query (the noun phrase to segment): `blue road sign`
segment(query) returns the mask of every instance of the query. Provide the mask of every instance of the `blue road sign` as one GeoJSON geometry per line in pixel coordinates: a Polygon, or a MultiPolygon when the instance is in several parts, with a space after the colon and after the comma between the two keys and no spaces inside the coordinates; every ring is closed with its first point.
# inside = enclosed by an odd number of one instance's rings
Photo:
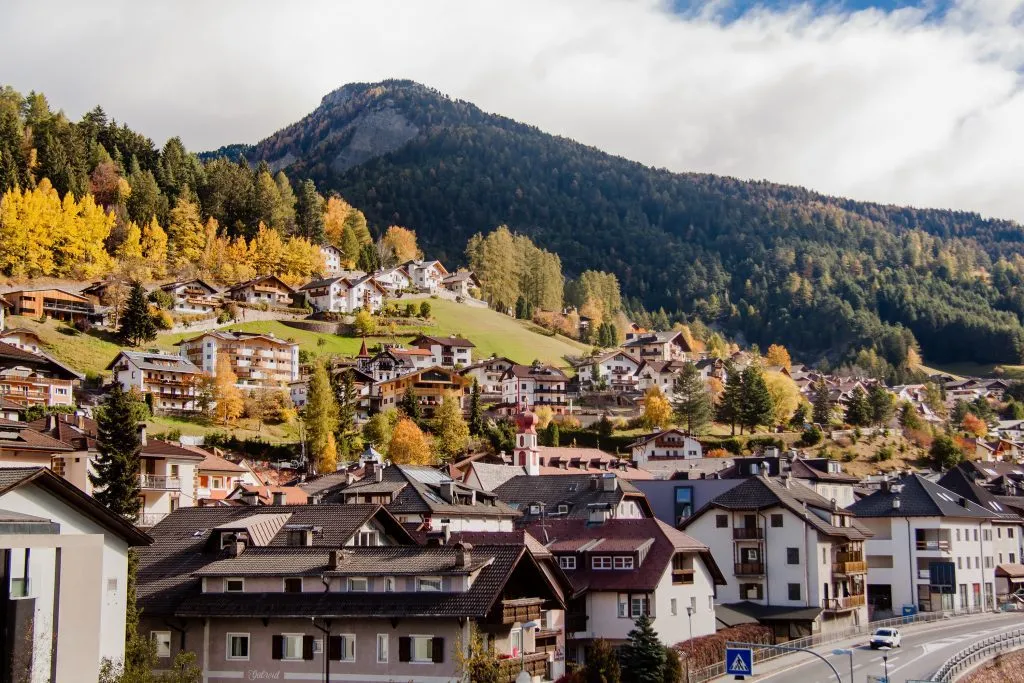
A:
{"type": "Polygon", "coordinates": [[[752,650],[748,648],[726,648],[726,674],[731,675],[741,675],[748,676],[753,675],[753,661],[752,650]]]}

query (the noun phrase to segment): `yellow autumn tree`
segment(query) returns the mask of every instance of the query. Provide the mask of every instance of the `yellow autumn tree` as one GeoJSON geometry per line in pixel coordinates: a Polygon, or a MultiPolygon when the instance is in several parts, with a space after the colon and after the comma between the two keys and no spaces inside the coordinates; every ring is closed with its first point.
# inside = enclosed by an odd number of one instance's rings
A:
{"type": "Polygon", "coordinates": [[[255,277],[256,272],[249,258],[249,248],[245,240],[242,236],[236,236],[227,247],[226,254],[227,265],[231,268],[231,276],[229,281],[236,283],[247,281],[255,277]]]}
{"type": "Polygon", "coordinates": [[[167,235],[154,216],[147,225],[142,228],[141,237],[141,250],[153,276],[161,279],[166,272],[168,241],[167,235]]]}
{"type": "Polygon", "coordinates": [[[49,232],[44,215],[48,204],[45,189],[50,187],[48,180],[43,179],[37,189],[24,192],[17,188],[7,191],[0,200],[0,272],[17,277],[36,276],[52,272],[53,264],[49,241],[49,232]]]}
{"type": "Polygon", "coordinates": [[[198,205],[182,197],[179,198],[171,212],[170,223],[167,230],[169,246],[169,260],[175,268],[180,268],[189,264],[198,264],[202,258],[204,252],[206,239],[206,227],[201,220],[198,205]]]}
{"type": "Polygon", "coordinates": [[[295,286],[308,280],[316,273],[324,272],[326,268],[323,255],[318,247],[305,238],[294,236],[288,239],[284,246],[279,263],[274,271],[286,282],[290,285],[295,286]]]}
{"type": "Polygon", "coordinates": [[[226,425],[235,421],[242,414],[244,407],[244,398],[237,386],[238,379],[233,370],[227,354],[223,353],[218,355],[214,385],[215,414],[216,420],[226,425]]]}
{"type": "Polygon", "coordinates": [[[126,227],[126,231],[124,241],[116,248],[115,255],[120,261],[129,263],[143,260],[142,231],[136,223],[129,221],[126,227]]]}
{"type": "Polygon", "coordinates": [[[106,250],[105,242],[115,224],[115,217],[95,202],[92,196],[87,194],[78,203],[70,192],[65,195],[63,203],[63,216],[59,223],[62,228],[54,237],[54,259],[57,266],[55,275],[79,279],[89,279],[103,275],[110,271],[114,262],[106,250]]]}
{"type": "Polygon", "coordinates": [[[401,418],[393,429],[388,449],[389,457],[394,464],[425,465],[432,463],[431,445],[427,437],[410,418],[401,418]]]}
{"type": "Polygon", "coordinates": [[[394,253],[396,260],[400,263],[419,258],[422,256],[417,244],[416,232],[397,225],[392,225],[387,230],[382,239],[384,246],[389,249],[394,253]]]}
{"type": "Polygon", "coordinates": [[[652,386],[645,392],[644,405],[642,420],[645,427],[650,428],[664,428],[670,425],[672,417],[673,409],[671,403],[658,386],[652,386]]]}
{"type": "Polygon", "coordinates": [[[347,202],[339,197],[333,196],[327,199],[324,214],[324,231],[326,240],[331,244],[335,246],[340,246],[346,217],[352,208],[347,202]]]}
{"type": "Polygon", "coordinates": [[[768,366],[778,366],[790,371],[792,365],[790,356],[787,350],[784,346],[777,344],[771,344],[766,351],[765,358],[768,366]]]}
{"type": "Polygon", "coordinates": [[[248,259],[258,274],[278,274],[283,260],[285,245],[280,233],[275,229],[260,223],[256,234],[249,243],[249,255],[248,259]]]}
{"type": "Polygon", "coordinates": [[[799,389],[794,381],[788,376],[780,372],[770,372],[763,373],[764,380],[772,400],[773,408],[773,424],[785,424],[791,419],[802,399],[799,389]]]}

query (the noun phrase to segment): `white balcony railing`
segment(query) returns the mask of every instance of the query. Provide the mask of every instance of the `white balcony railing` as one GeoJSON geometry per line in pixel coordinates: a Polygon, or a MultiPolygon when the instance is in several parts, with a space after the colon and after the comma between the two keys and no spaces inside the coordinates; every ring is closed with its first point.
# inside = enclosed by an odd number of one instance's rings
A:
{"type": "Polygon", "coordinates": [[[163,520],[169,513],[148,513],[144,512],[139,514],[136,524],[138,527],[147,528],[154,526],[163,520]]]}
{"type": "Polygon", "coordinates": [[[144,473],[140,475],[140,485],[142,489],[161,490],[169,490],[176,491],[181,489],[181,482],[180,477],[174,476],[147,474],[144,473]]]}

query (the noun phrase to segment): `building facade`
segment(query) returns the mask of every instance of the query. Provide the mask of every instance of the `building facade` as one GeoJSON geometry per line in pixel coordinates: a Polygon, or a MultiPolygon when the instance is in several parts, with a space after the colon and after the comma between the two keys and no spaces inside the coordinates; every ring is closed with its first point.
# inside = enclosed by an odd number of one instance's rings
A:
{"type": "Polygon", "coordinates": [[[197,398],[199,381],[202,375],[201,370],[185,357],[180,355],[126,351],[122,350],[107,367],[114,379],[127,391],[134,389],[141,393],[150,402],[152,410],[157,413],[176,414],[182,413],[193,414],[200,410],[197,398]]]}
{"type": "Polygon", "coordinates": [[[238,379],[237,387],[245,389],[270,388],[286,390],[289,383],[299,379],[299,345],[270,335],[242,332],[210,331],[178,343],[181,355],[206,374],[215,375],[218,361],[222,354],[226,357],[238,379]]]}

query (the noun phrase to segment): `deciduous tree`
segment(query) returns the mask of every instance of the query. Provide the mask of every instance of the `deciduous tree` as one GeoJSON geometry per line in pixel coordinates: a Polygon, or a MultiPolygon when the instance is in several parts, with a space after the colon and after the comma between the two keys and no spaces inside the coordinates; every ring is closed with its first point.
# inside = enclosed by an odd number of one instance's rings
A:
{"type": "Polygon", "coordinates": [[[329,457],[334,446],[334,435],[338,427],[338,407],[324,362],[316,361],[310,377],[307,401],[303,413],[303,420],[312,458],[318,472],[323,473],[333,472],[336,468],[336,451],[333,460],[329,457]]]}
{"type": "Polygon", "coordinates": [[[412,419],[402,417],[394,427],[388,449],[388,456],[394,464],[420,465],[431,464],[432,460],[431,447],[428,439],[412,419]]]}
{"type": "Polygon", "coordinates": [[[790,370],[792,365],[790,356],[787,349],[783,346],[778,344],[773,344],[768,347],[765,356],[766,361],[769,366],[780,366],[786,370],[790,370]]]}
{"type": "MultiPolygon", "coordinates": [[[[658,386],[655,385],[649,388],[645,393],[642,421],[646,428],[665,428],[672,422],[673,408],[671,403],[658,386]]],[[[710,417],[710,407],[708,413],[710,417]]]]}
{"type": "Polygon", "coordinates": [[[470,436],[470,430],[463,416],[462,409],[458,398],[453,393],[446,393],[436,411],[433,422],[434,444],[440,461],[448,462],[464,452],[469,444],[470,436]]]}
{"type": "Polygon", "coordinates": [[[384,248],[392,254],[395,262],[402,263],[422,257],[417,245],[416,232],[397,225],[393,225],[388,227],[382,239],[384,248]]]}
{"type": "Polygon", "coordinates": [[[213,392],[215,403],[215,418],[224,425],[232,423],[241,415],[244,409],[244,398],[241,391],[237,386],[238,379],[232,367],[230,359],[226,353],[219,353],[216,365],[213,392]]]}

